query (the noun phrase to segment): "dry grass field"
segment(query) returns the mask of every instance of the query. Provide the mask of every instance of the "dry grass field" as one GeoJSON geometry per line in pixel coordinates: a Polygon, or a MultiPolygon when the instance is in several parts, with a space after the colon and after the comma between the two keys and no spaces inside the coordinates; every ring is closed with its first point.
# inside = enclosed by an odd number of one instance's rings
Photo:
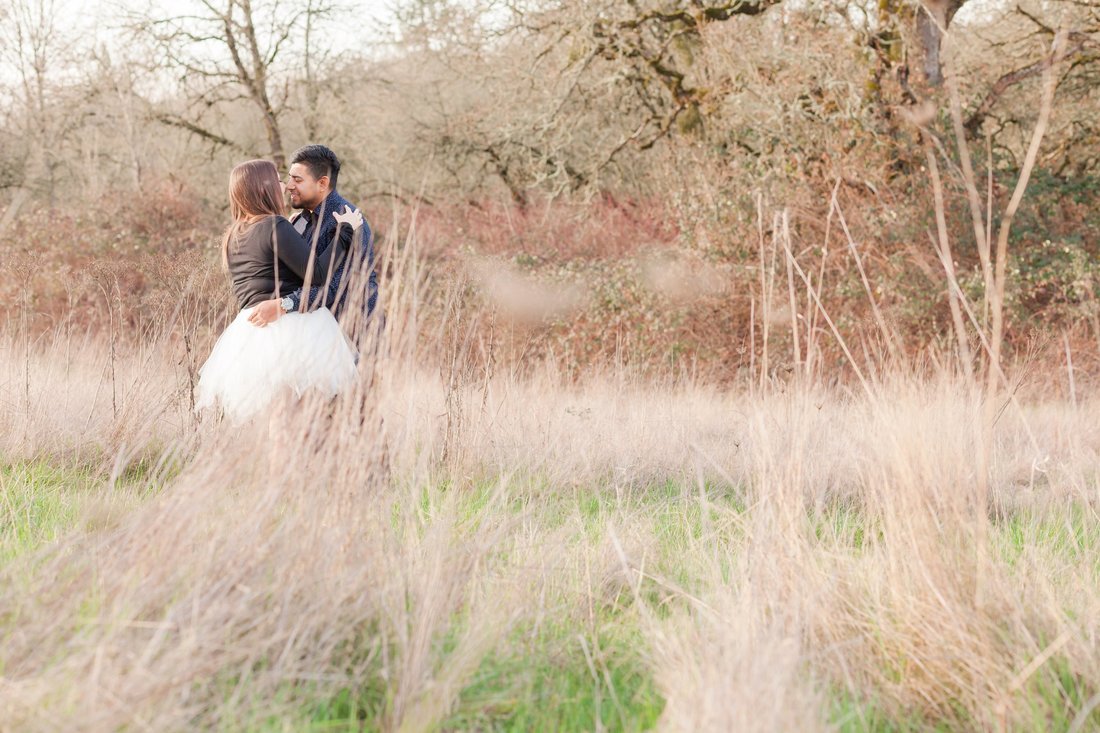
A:
{"type": "Polygon", "coordinates": [[[1100,732],[1100,22],[1097,0],[386,0],[0,1],[0,640],[0,733],[428,731],[925,732],[1100,732]],[[328,402],[308,393],[240,427],[192,409],[199,369],[238,307],[219,263],[220,234],[230,221],[225,181],[235,164],[263,157],[287,180],[296,147],[321,142],[339,155],[328,179],[373,225],[383,317],[365,325],[355,387],[328,402]]]}
{"type": "Polygon", "coordinates": [[[179,327],[121,340],[74,326],[31,338],[12,326],[0,342],[0,730],[598,730],[1087,731],[1100,727],[1100,406],[1089,393],[1062,398],[1065,375],[1017,367],[997,405],[988,470],[982,471],[984,391],[946,367],[886,366],[857,380],[765,379],[723,389],[680,377],[663,381],[614,367],[566,380],[548,364],[519,373],[473,358],[479,344],[457,340],[424,350],[413,269],[399,271],[385,291],[389,321],[353,391],[326,405],[312,399],[239,429],[191,414],[188,365],[178,354],[179,327]]]}

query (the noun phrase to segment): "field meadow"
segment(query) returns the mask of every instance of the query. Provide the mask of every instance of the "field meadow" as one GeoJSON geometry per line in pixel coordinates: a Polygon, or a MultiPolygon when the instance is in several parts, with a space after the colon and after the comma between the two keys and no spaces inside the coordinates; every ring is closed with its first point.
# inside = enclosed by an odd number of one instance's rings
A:
{"type": "Polygon", "coordinates": [[[33,332],[25,312],[9,318],[0,346],[0,731],[123,730],[327,731],[340,730],[1089,731],[1100,727],[1100,408],[1082,373],[1015,358],[993,397],[949,355],[861,359],[841,376],[807,368],[772,370],[754,360],[748,378],[719,384],[672,369],[663,377],[616,359],[578,375],[555,362],[494,358],[479,329],[446,328],[427,317],[426,291],[450,288],[449,303],[470,286],[437,282],[408,246],[388,264],[383,297],[387,321],[365,348],[356,389],[328,403],[312,395],[241,428],[191,410],[191,384],[220,322],[185,296],[165,306],[159,327],[138,328],[120,316],[98,330],[73,319],[33,332]]]}
{"type": "Polygon", "coordinates": [[[0,580],[0,733],[430,731],[912,732],[1100,732],[1100,5],[1094,0],[809,0],[177,0],[173,2],[0,0],[0,580]],[[269,159],[286,182],[303,144],[331,147],[326,180],[371,223],[382,300],[373,320],[342,323],[361,348],[354,387],[330,401],[308,393],[240,426],[193,408],[201,366],[238,309],[221,262],[229,171],[246,159],[269,159]]]}

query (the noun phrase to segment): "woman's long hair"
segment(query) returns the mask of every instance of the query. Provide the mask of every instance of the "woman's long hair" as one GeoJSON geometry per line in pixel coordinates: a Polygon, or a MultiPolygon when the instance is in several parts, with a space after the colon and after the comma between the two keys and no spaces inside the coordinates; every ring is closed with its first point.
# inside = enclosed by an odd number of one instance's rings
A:
{"type": "Polygon", "coordinates": [[[230,242],[238,243],[254,224],[267,217],[285,215],[284,197],[277,169],[273,162],[261,159],[243,162],[234,167],[229,178],[228,192],[232,222],[226,231],[222,245],[223,264],[228,270],[228,251],[230,242]]]}

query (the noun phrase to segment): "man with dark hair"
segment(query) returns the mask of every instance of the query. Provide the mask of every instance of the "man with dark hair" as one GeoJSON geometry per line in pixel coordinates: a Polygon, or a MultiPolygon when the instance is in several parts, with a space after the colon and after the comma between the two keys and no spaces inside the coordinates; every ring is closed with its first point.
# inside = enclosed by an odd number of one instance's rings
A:
{"type": "Polygon", "coordinates": [[[337,228],[334,215],[348,208],[356,209],[336,191],[341,163],[333,151],[322,145],[306,145],[293,153],[286,183],[286,190],[293,208],[301,210],[290,219],[295,228],[308,242],[315,242],[316,258],[346,255],[345,261],[333,270],[328,287],[312,287],[307,293],[300,288],[263,303],[255,308],[251,320],[258,325],[270,323],[286,312],[302,309],[303,298],[306,310],[326,306],[340,319],[353,291],[352,303],[361,298],[366,316],[370,316],[376,306],[378,294],[377,276],[374,270],[373,236],[368,223],[362,227],[362,241],[357,250],[352,247],[358,234],[349,227],[340,227],[340,247],[332,247],[337,228]],[[345,275],[350,266],[351,271],[345,285],[345,275]]]}

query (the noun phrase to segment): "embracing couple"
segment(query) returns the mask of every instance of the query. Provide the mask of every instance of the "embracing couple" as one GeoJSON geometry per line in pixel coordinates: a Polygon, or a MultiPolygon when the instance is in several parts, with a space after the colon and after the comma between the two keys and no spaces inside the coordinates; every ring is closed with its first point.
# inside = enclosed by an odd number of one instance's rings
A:
{"type": "Polygon", "coordinates": [[[345,389],[356,379],[357,345],[345,335],[341,323],[356,337],[364,332],[378,297],[371,233],[360,212],[336,191],[341,162],[326,146],[309,145],[294,152],[284,185],[274,163],[263,159],[241,163],[231,171],[228,190],[232,221],[222,241],[222,260],[241,311],[220,337],[202,368],[196,388],[196,410],[219,406],[230,420],[239,424],[260,413],[277,398],[296,397],[313,388],[330,397],[345,389]],[[299,213],[286,219],[285,196],[299,213]]]}

